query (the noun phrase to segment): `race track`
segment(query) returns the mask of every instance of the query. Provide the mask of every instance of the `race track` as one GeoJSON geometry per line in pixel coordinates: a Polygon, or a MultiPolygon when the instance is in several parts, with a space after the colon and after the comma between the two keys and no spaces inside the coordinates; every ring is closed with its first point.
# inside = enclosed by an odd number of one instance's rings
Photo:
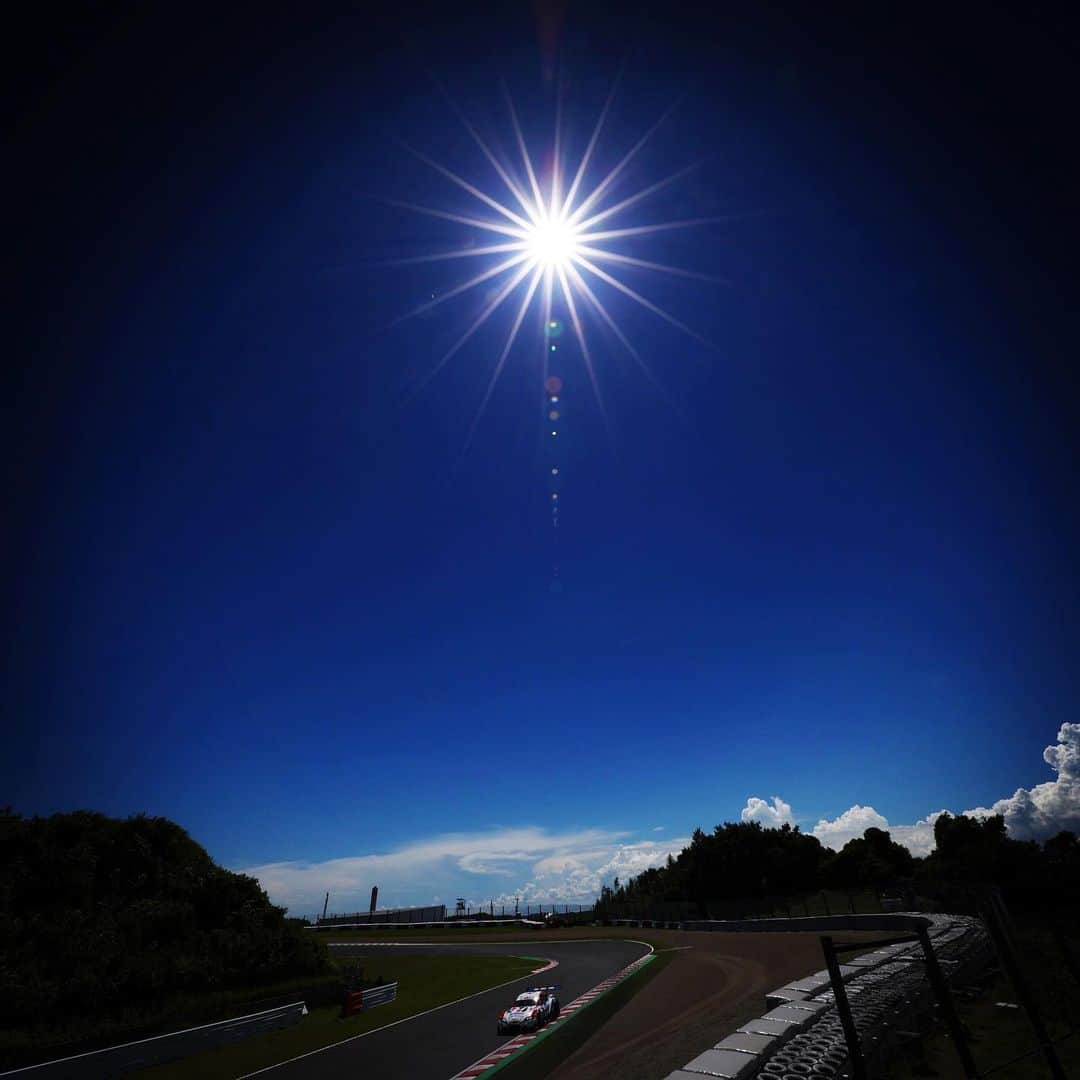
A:
{"type": "Polygon", "coordinates": [[[496,1035],[496,1015],[522,987],[532,984],[559,984],[559,1000],[566,1004],[648,952],[648,946],[636,941],[614,939],[379,945],[359,942],[331,948],[336,956],[370,955],[377,952],[405,951],[430,955],[502,955],[535,956],[558,961],[558,967],[540,976],[527,976],[508,985],[485,991],[471,998],[368,1033],[355,1039],[256,1073],[271,1080],[337,1080],[344,1076],[377,1077],[381,1080],[446,1080],[512,1037],[496,1035]]]}

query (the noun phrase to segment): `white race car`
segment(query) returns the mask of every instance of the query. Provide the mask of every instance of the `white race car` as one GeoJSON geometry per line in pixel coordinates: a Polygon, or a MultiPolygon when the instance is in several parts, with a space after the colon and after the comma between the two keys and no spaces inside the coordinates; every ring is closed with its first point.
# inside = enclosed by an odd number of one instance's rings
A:
{"type": "Polygon", "coordinates": [[[519,993],[512,1005],[497,1016],[497,1030],[499,1035],[521,1031],[535,1031],[548,1022],[558,1017],[560,1009],[559,1001],[556,995],[557,986],[529,988],[519,993]]]}

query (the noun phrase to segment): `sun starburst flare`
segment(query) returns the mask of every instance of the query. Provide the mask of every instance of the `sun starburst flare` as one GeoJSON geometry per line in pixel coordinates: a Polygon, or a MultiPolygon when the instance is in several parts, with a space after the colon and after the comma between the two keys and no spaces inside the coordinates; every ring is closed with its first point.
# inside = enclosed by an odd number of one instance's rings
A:
{"type": "Polygon", "coordinates": [[[397,260],[395,265],[492,257],[494,262],[464,281],[401,316],[396,322],[428,311],[487,282],[505,277],[479,314],[409,396],[414,396],[456,355],[520,286],[523,294],[470,433],[470,441],[534,301],[537,297],[545,324],[551,319],[553,299],[561,298],[581,350],[588,378],[603,413],[603,399],[581,316],[587,312],[608,328],[653,383],[657,378],[588,281],[600,282],[707,347],[709,343],[683,322],[619,278],[615,272],[617,267],[716,282],[724,279],[632,256],[611,248],[611,242],[730,221],[732,217],[704,217],[611,227],[615,220],[697,167],[689,165],[609,205],[602,205],[616,183],[668,117],[670,110],[659,118],[597,183],[586,190],[586,176],[615,96],[612,88],[569,183],[563,169],[561,124],[557,114],[551,168],[545,190],[532,160],[514,105],[504,87],[504,95],[525,181],[494,153],[462,111],[451,101],[451,107],[506,189],[498,197],[412,147],[403,144],[410,153],[498,216],[473,216],[397,200],[384,200],[393,205],[492,234],[497,242],[397,260]]]}

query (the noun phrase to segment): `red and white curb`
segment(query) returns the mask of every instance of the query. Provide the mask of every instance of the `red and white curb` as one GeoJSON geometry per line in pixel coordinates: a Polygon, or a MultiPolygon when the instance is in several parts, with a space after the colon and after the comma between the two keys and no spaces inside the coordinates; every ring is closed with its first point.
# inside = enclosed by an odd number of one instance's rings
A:
{"type": "MultiPolygon", "coordinates": [[[[521,1050],[537,1037],[559,1026],[576,1012],[610,989],[635,971],[653,956],[651,951],[561,1008],[559,1017],[549,1023],[541,1030],[519,1035],[453,1076],[450,1080],[474,1080],[501,1063],[507,1058],[521,1050]]],[[[538,969],[544,971],[549,968],[538,969]]]]}

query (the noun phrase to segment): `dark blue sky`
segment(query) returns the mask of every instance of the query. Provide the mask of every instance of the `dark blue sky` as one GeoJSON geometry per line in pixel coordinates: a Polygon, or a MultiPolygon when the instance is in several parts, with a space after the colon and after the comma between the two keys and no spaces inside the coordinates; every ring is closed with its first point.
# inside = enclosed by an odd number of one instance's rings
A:
{"type": "Polygon", "coordinates": [[[672,409],[595,320],[588,335],[611,425],[607,434],[572,332],[560,340],[562,515],[557,535],[550,527],[536,326],[528,321],[463,460],[456,463],[509,324],[505,309],[410,402],[404,399],[478,312],[484,289],[393,327],[391,321],[469,273],[460,263],[385,267],[375,262],[491,238],[381,203],[392,197],[466,213],[486,210],[401,149],[399,137],[496,192],[499,183],[427,76],[433,72],[481,126],[510,144],[497,79],[506,78],[537,156],[549,141],[554,97],[530,9],[426,17],[418,8],[379,18],[72,16],[25,38],[16,98],[16,345],[7,429],[10,526],[5,746],[0,798],[26,814],[81,807],[172,816],[228,866],[372,855],[450,831],[603,829],[631,843],[660,825],[673,837],[738,816],[749,795],[783,797],[806,828],[861,802],[898,823],[992,801],[1050,778],[1040,752],[1076,713],[1075,404],[1067,371],[1076,338],[1065,282],[1075,242],[1075,176],[1066,165],[1069,31],[1043,12],[966,21],[832,8],[811,23],[795,9],[755,8],[753,16],[587,16],[570,8],[551,37],[577,153],[623,59],[627,67],[592,182],[675,100],[679,107],[627,173],[624,195],[700,158],[699,170],[625,216],[628,223],[732,213],[731,223],[636,240],[620,250],[726,278],[724,286],[628,270],[623,277],[715,344],[708,349],[609,290],[604,299],[677,407],[672,409]]]}

